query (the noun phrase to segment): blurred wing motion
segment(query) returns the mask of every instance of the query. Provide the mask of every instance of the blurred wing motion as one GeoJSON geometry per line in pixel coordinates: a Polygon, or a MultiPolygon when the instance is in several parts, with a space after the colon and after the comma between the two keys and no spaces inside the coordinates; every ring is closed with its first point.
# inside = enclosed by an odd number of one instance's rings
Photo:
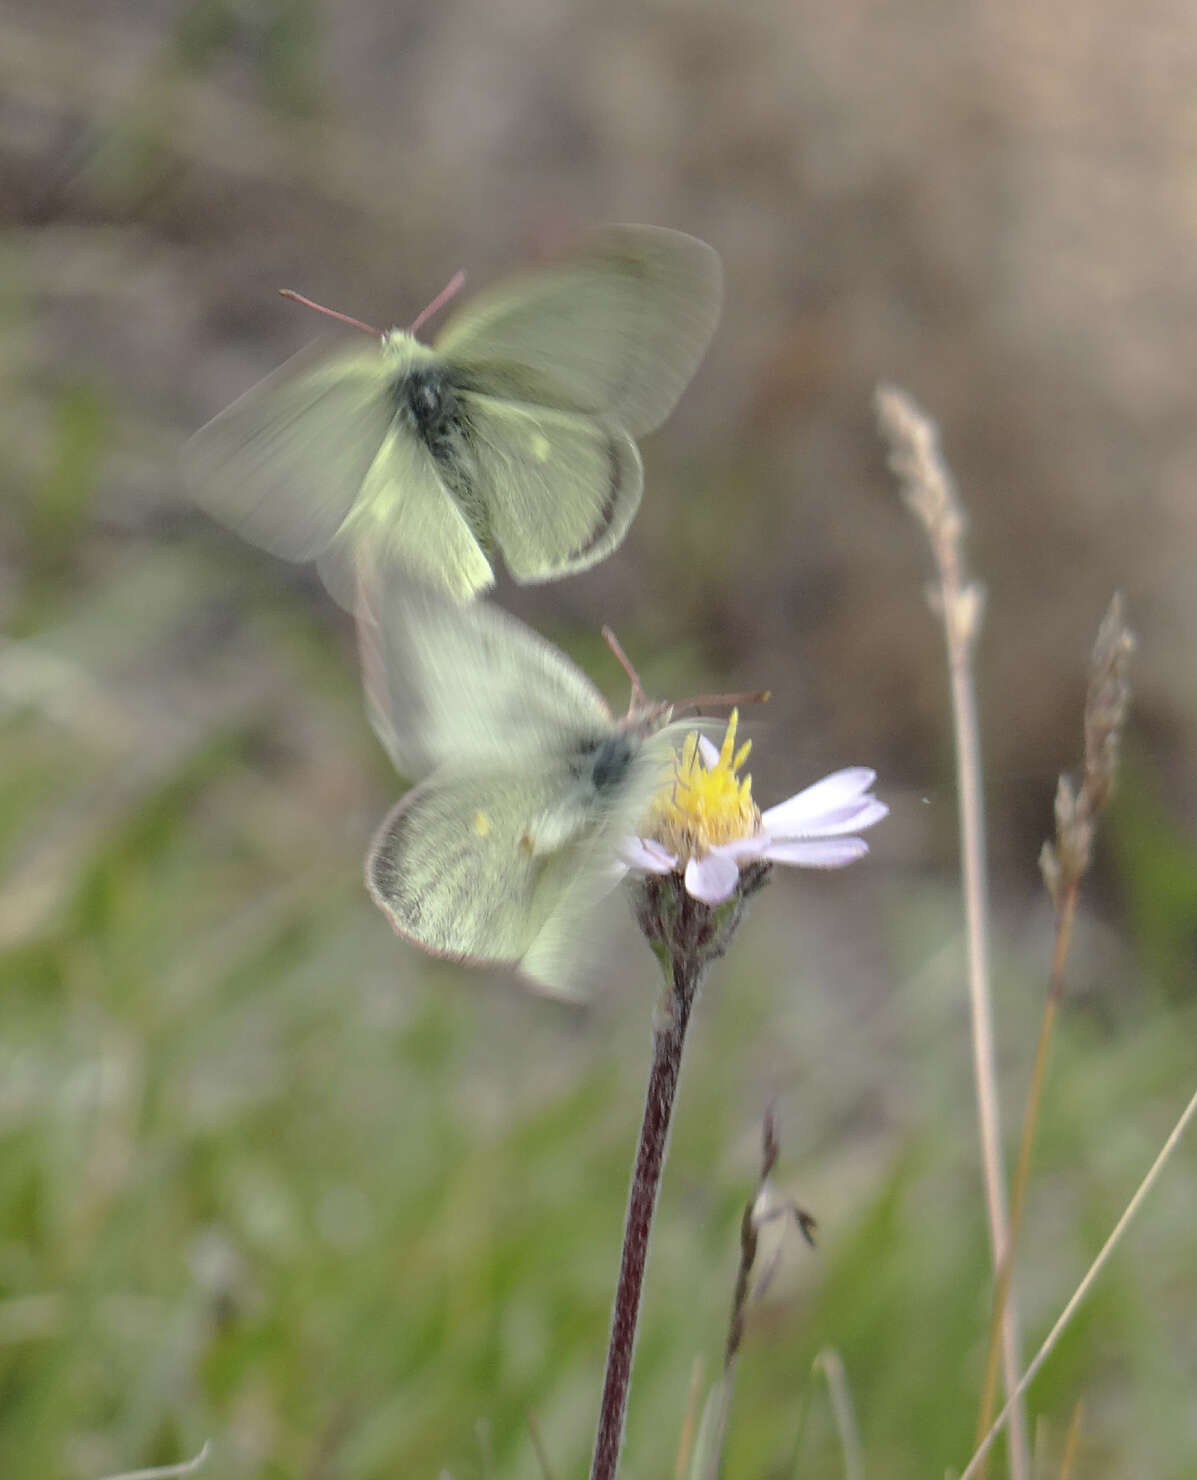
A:
{"type": "Polygon", "coordinates": [[[348,610],[355,609],[358,564],[361,557],[383,570],[403,570],[465,601],[492,583],[494,575],[469,523],[443,483],[438,466],[424,445],[397,425],[392,425],[367,475],[350,514],[317,564],[328,591],[348,610]]]}
{"type": "Polygon", "coordinates": [[[419,780],[440,766],[485,768],[517,758],[550,755],[587,735],[601,737],[618,729],[603,698],[592,682],[555,647],[512,617],[490,605],[457,606],[432,589],[363,567],[357,601],[357,628],[368,714],[375,732],[401,775],[419,780]]]}
{"type": "Polygon", "coordinates": [[[385,401],[385,367],[377,346],[315,362],[311,352],[300,353],[238,399],[191,438],[184,450],[184,474],[189,493],[201,507],[251,542],[282,558],[302,563],[319,557],[332,543],[357,502],[386,437],[392,415],[385,401]]]}
{"type": "Polygon", "coordinates": [[[433,590],[380,581],[372,575],[359,583],[358,625],[370,720],[399,769],[421,780],[383,821],[365,865],[368,890],[401,936],[435,954],[469,962],[512,965],[551,991],[569,992],[578,928],[598,899],[616,881],[616,845],[636,825],[667,771],[670,744],[651,717],[615,722],[594,687],[562,654],[517,622],[483,603],[460,607],[433,590]]]}
{"type": "Polygon", "coordinates": [[[610,228],[594,237],[588,249],[561,263],[521,274],[480,297],[454,317],[436,341],[436,351],[464,369],[488,375],[505,368],[530,390],[543,389],[527,399],[607,418],[637,437],[656,428],[666,419],[700,364],[714,331],[722,301],[722,267],[717,252],[696,238],[664,228],[630,225],[610,228]]]}
{"type": "Polygon", "coordinates": [[[659,426],[696,370],[715,327],[721,300],[721,268],[715,251],[689,236],[657,228],[628,226],[611,229],[570,261],[516,277],[456,315],[431,350],[400,329],[382,335],[379,346],[337,354],[318,364],[301,355],[245,395],[191,438],[184,456],[188,486],[197,503],[245,537],[288,560],[319,559],[324,580],[343,605],[354,604],[354,563],[364,549],[379,567],[403,566],[463,602],[494,582],[489,555],[498,547],[519,582],[547,581],[599,562],[621,542],[640,503],[644,474],[633,437],[659,426]]]}

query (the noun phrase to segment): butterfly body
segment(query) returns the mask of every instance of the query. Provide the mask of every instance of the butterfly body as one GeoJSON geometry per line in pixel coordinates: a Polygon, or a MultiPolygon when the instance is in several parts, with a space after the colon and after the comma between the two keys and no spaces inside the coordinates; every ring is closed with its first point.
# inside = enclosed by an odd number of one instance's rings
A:
{"type": "Polygon", "coordinates": [[[390,399],[396,414],[424,444],[438,463],[449,465],[463,433],[462,405],[452,369],[405,330],[392,330],[383,339],[383,354],[392,374],[380,393],[390,399]]]}
{"type": "Polygon", "coordinates": [[[718,255],[692,237],[653,227],[612,228],[574,258],[512,280],[462,309],[429,346],[404,329],[392,329],[370,345],[340,350],[317,362],[301,356],[247,393],[193,437],[185,457],[188,484],[198,503],[256,543],[292,561],[316,559],[331,590],[346,606],[353,606],[354,563],[363,549],[379,568],[403,567],[461,602],[493,584],[492,555],[499,551],[516,581],[535,584],[590,567],[620,544],[639,506],[644,476],[635,438],[661,424],[696,369],[714,329],[722,292],[718,255]]]}

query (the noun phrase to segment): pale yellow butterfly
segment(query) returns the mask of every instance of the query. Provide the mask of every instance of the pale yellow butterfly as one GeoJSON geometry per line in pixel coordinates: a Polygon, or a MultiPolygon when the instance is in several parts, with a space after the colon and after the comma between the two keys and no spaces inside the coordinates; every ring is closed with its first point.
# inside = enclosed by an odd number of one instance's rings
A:
{"type": "Polygon", "coordinates": [[[292,561],[318,560],[326,583],[343,605],[353,606],[355,555],[364,549],[380,570],[397,564],[462,601],[493,584],[490,556],[497,548],[517,582],[543,582],[591,567],[621,543],[640,503],[644,476],[635,438],[657,427],[670,412],[701,361],[714,329],[721,301],[721,265],[713,249],[688,235],[648,226],[620,226],[606,230],[572,258],[517,276],[482,295],[452,317],[430,347],[403,329],[380,333],[376,345],[344,348],[316,362],[303,355],[245,394],[193,437],[184,453],[185,479],[197,503],[254,543],[292,561]]]}
{"type": "MultiPolygon", "coordinates": [[[[434,954],[467,962],[510,965],[548,990],[571,995],[579,979],[579,929],[620,876],[619,844],[642,824],[656,791],[670,785],[675,745],[693,721],[670,723],[673,706],[646,702],[636,679],[628,714],[616,719],[591,681],[561,652],[510,616],[483,601],[463,606],[409,579],[380,581],[364,574],[359,585],[358,627],[368,710],[374,729],[400,772],[417,782],[379,827],[366,864],[367,888],[400,935],[434,954]]],[[[685,700],[688,706],[764,696],[685,700]]]]}

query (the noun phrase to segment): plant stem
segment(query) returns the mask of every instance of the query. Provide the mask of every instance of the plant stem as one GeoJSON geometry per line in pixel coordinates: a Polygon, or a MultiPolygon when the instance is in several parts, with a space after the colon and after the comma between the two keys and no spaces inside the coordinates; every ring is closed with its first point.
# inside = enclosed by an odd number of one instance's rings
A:
{"type": "MultiPolygon", "coordinates": [[[[1008,1240],[995,1285],[987,1358],[975,1444],[979,1445],[990,1427],[995,1405],[1000,1335],[1022,1223],[1034,1144],[1055,1022],[1064,987],[1064,970],[1069,950],[1079,891],[1079,879],[1063,890],[1058,910],[1050,980],[1038,1036],[1025,1109],[1012,1191],[1008,1240]]],[[[983,1458],[977,1472],[983,1480],[986,1468],[983,1458]]]]}
{"type": "Polygon", "coordinates": [[[1197,1092],[1195,1092],[1099,1253],[1091,1265],[1017,1385],[958,1480],[975,1480],[982,1462],[1000,1431],[1009,1419],[1017,1401],[1031,1384],[1121,1240],[1190,1124],[1197,1119],[1197,1092]]]}
{"type": "MultiPolygon", "coordinates": [[[[988,903],[980,741],[972,661],[983,609],[982,591],[967,576],[963,551],[964,511],[939,448],[937,427],[902,390],[882,386],[875,397],[881,429],[891,448],[890,464],[901,484],[904,499],[928,535],[939,583],[931,605],[944,623],[959,794],[959,822],[966,929],[971,1029],[983,1179],[995,1283],[1007,1261],[1010,1238],[1004,1188],[988,952],[988,903]]],[[[1002,1367],[1010,1406],[1009,1468],[1013,1480],[1029,1480],[1030,1464],[1025,1412],[1014,1396],[1020,1368],[1017,1314],[1008,1281],[1000,1315],[1002,1367]]]]}
{"type": "Polygon", "coordinates": [[[653,1028],[653,1055],[639,1144],[632,1179],[591,1476],[591,1480],[615,1480],[623,1437],[630,1379],[650,1233],[655,1209],[691,1010],[705,971],[705,962],[673,958],[666,999],[653,1028]]]}

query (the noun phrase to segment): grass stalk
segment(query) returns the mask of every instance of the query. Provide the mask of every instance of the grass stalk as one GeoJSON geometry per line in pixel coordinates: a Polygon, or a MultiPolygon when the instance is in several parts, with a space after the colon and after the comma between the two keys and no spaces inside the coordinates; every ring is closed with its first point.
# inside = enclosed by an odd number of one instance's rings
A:
{"type": "MultiPolygon", "coordinates": [[[[995,1405],[999,1336],[1022,1226],[1033,1151],[1055,1024],[1065,985],[1065,968],[1071,944],[1081,881],[1090,867],[1097,818],[1114,790],[1121,737],[1129,710],[1130,692],[1127,674],[1135,640],[1125,625],[1121,598],[1115,594],[1099,629],[1091,658],[1084,716],[1083,780],[1076,795],[1066,777],[1061,777],[1056,796],[1056,842],[1045,844],[1040,865],[1055,907],[1055,933],[1049,981],[1026,1102],[1012,1191],[1009,1238],[996,1281],[986,1363],[975,1441],[978,1445],[991,1425],[995,1405]]],[[[987,1467],[983,1459],[977,1474],[983,1479],[987,1467]]]]}
{"type": "MultiPolygon", "coordinates": [[[[963,555],[964,513],[939,448],[936,427],[904,392],[884,386],[877,391],[876,406],[880,428],[890,448],[890,467],[899,481],[904,501],[926,531],[939,581],[931,593],[931,606],[944,625],[950,685],[958,790],[972,1044],[983,1179],[992,1260],[996,1281],[1006,1261],[1009,1235],[1004,1182],[989,969],[986,863],[980,740],[972,662],[983,613],[983,592],[968,578],[963,555]]],[[[1003,1301],[1000,1320],[1002,1362],[1007,1394],[1015,1394],[1020,1366],[1016,1302],[1009,1296],[1003,1301]]],[[[1008,1458],[1012,1480],[1030,1480],[1030,1451],[1023,1405],[1013,1400],[1008,1458]]]]}
{"type": "Polygon", "coordinates": [[[957,1480],[977,1480],[982,1462],[1009,1418],[1014,1407],[1041,1369],[1120,1242],[1192,1121],[1197,1117],[1197,1091],[1195,1091],[1147,1173],[1109,1236],[1009,1398],[957,1480]]]}

